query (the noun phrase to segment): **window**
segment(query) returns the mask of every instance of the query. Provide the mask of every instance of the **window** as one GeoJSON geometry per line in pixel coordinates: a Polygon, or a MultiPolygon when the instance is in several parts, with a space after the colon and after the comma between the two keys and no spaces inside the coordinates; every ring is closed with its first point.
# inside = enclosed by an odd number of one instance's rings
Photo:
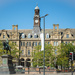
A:
{"type": "Polygon", "coordinates": [[[69,42],[64,42],[67,44],[69,42]]]}
{"type": "Polygon", "coordinates": [[[33,45],[34,47],[34,43],[33,41],[33,45]]]}
{"type": "Polygon", "coordinates": [[[22,43],[21,41],[21,45],[22,47],[22,43]]]}
{"type": "Polygon", "coordinates": [[[41,45],[41,42],[39,42],[39,45],[41,45]]]}
{"type": "Polygon", "coordinates": [[[28,55],[30,55],[30,50],[28,50],[28,55]]]}
{"type": "Polygon", "coordinates": [[[24,50],[22,50],[22,55],[24,55],[24,50]]]}
{"type": "Polygon", "coordinates": [[[28,43],[27,41],[27,45],[28,47],[28,43]]]}
{"type": "Polygon", "coordinates": [[[29,42],[29,46],[31,46],[31,42],[29,42]]]}
{"type": "Polygon", "coordinates": [[[69,34],[66,34],[66,38],[69,38],[69,34]]]}
{"type": "Polygon", "coordinates": [[[36,34],[34,34],[34,38],[38,38],[38,35],[36,34]]]}
{"type": "Polygon", "coordinates": [[[5,35],[3,35],[3,38],[5,38],[5,35]]]}
{"type": "Polygon", "coordinates": [[[37,46],[37,42],[35,42],[35,46],[37,46]]]}
{"type": "Polygon", "coordinates": [[[47,43],[50,44],[50,42],[47,43]]]}
{"type": "Polygon", "coordinates": [[[31,38],[30,32],[28,35],[28,38],[31,38]]]}
{"type": "Polygon", "coordinates": [[[25,46],[25,42],[23,42],[23,46],[25,46]]]}
{"type": "Polygon", "coordinates": [[[33,42],[33,46],[37,46],[37,42],[33,42]]]}
{"type": "Polygon", "coordinates": [[[47,32],[46,37],[47,38],[49,38],[49,34],[47,32]]]}
{"type": "Polygon", "coordinates": [[[56,46],[55,42],[56,43],[54,40],[54,46],[56,46]]]}
{"type": "Polygon", "coordinates": [[[58,46],[58,42],[54,41],[54,46],[58,46]]]}
{"type": "Polygon", "coordinates": [[[22,38],[25,38],[25,36],[26,35],[22,34],[22,38]]]}
{"type": "Polygon", "coordinates": [[[56,42],[56,46],[58,46],[58,42],[56,42]]]}

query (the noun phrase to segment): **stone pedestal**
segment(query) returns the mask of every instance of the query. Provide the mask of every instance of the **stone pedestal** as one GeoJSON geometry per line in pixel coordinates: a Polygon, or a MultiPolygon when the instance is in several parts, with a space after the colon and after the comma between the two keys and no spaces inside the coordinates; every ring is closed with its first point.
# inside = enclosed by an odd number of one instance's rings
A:
{"type": "Polygon", "coordinates": [[[10,55],[2,55],[2,66],[0,68],[0,74],[14,74],[15,72],[15,70],[13,66],[12,59],[13,57],[10,55]]]}

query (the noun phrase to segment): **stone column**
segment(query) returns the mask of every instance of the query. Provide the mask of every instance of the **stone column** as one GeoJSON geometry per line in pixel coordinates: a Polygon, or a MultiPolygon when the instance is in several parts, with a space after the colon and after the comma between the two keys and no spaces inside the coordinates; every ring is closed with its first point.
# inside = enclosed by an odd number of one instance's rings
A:
{"type": "Polygon", "coordinates": [[[31,58],[31,67],[33,67],[33,63],[31,58]]]}

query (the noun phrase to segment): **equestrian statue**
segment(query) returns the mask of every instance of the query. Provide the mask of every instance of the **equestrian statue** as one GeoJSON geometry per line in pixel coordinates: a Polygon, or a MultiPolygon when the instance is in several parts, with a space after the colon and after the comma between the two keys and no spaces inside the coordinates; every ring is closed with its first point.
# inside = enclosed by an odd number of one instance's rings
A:
{"type": "Polygon", "coordinates": [[[9,50],[11,56],[11,51],[8,40],[7,38],[6,42],[3,42],[3,53],[5,49],[6,50],[6,54],[7,54],[9,50]]]}

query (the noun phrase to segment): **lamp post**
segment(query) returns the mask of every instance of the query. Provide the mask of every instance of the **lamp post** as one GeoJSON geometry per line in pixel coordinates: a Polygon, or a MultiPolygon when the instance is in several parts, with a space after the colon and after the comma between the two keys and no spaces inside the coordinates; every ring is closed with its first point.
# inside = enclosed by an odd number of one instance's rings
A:
{"type": "Polygon", "coordinates": [[[44,41],[44,50],[43,61],[43,75],[45,75],[45,17],[49,14],[47,14],[39,18],[43,18],[43,24],[44,22],[43,27],[44,41]]]}

